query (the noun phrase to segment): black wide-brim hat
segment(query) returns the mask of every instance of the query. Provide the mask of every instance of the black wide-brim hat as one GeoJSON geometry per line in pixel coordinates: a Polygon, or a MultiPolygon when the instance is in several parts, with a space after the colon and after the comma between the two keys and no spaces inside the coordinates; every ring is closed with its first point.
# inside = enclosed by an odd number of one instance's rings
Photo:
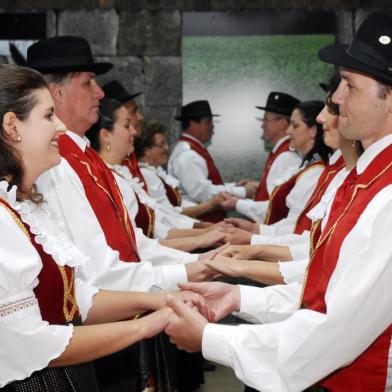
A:
{"type": "Polygon", "coordinates": [[[85,38],[74,36],[61,36],[57,37],[47,38],[39,41],[31,45],[27,51],[27,66],[36,70],[44,74],[74,72],[92,72],[96,74],[103,74],[109,71],[114,65],[107,62],[95,62],[93,58],[90,46],[88,42],[85,38]]]}
{"type": "Polygon", "coordinates": [[[388,12],[373,11],[363,22],[356,33],[351,44],[335,44],[322,48],[318,53],[319,59],[328,63],[367,74],[387,84],[392,85],[392,14],[388,12]]]}
{"type": "Polygon", "coordinates": [[[115,99],[120,102],[123,103],[128,102],[126,101],[132,100],[143,93],[144,92],[129,93],[125,87],[117,80],[113,80],[102,87],[103,90],[106,98],[110,98],[115,99]]]}
{"type": "Polygon", "coordinates": [[[198,101],[194,101],[185,105],[181,109],[181,114],[175,117],[175,120],[180,121],[188,119],[196,118],[213,117],[217,117],[221,115],[217,114],[212,114],[212,113],[208,100],[200,100],[198,101]]]}
{"type": "Polygon", "coordinates": [[[256,106],[257,109],[263,110],[283,115],[290,116],[295,106],[300,103],[300,100],[288,94],[281,92],[271,92],[268,96],[266,106],[256,106]]]}

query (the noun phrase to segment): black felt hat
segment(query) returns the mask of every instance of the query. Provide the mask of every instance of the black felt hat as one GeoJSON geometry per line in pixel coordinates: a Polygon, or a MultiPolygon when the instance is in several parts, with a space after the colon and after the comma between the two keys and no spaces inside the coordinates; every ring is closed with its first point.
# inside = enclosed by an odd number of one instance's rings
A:
{"type": "Polygon", "coordinates": [[[111,98],[121,102],[122,103],[129,101],[142,94],[144,92],[130,93],[126,90],[126,89],[119,81],[115,80],[113,80],[102,87],[103,90],[106,98],[111,98]]]}
{"type": "Polygon", "coordinates": [[[258,109],[280,114],[290,116],[295,106],[300,103],[300,100],[288,94],[280,92],[271,92],[267,99],[266,107],[256,106],[257,110],[258,109]]]}
{"type": "Polygon", "coordinates": [[[95,62],[93,58],[90,46],[88,42],[85,38],[74,36],[62,36],[43,39],[31,45],[27,51],[27,65],[32,68],[44,74],[52,73],[79,72],[93,72],[96,74],[101,74],[105,73],[111,69],[113,64],[105,62],[95,62]]]}
{"type": "Polygon", "coordinates": [[[208,100],[200,100],[189,103],[181,108],[181,114],[174,118],[179,121],[191,118],[197,118],[212,117],[221,116],[217,114],[212,114],[210,106],[208,100]]]}
{"type": "Polygon", "coordinates": [[[321,49],[318,54],[320,60],[346,68],[365,73],[378,79],[388,84],[392,85],[392,13],[384,11],[383,12],[375,11],[368,15],[357,31],[350,45],[340,44],[331,45],[321,49]]]}

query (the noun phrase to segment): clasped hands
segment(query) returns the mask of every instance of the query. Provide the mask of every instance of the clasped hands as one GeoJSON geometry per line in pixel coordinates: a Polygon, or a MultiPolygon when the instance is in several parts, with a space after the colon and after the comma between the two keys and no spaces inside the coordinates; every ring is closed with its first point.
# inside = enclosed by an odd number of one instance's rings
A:
{"type": "Polygon", "coordinates": [[[167,324],[164,332],[169,336],[171,342],[175,344],[178,348],[190,352],[196,352],[201,350],[204,329],[209,322],[214,322],[218,321],[234,311],[239,310],[240,306],[240,292],[238,286],[219,282],[207,282],[203,283],[187,283],[179,284],[179,288],[183,291],[173,294],[167,294],[167,304],[169,308],[169,315],[167,324]]]}

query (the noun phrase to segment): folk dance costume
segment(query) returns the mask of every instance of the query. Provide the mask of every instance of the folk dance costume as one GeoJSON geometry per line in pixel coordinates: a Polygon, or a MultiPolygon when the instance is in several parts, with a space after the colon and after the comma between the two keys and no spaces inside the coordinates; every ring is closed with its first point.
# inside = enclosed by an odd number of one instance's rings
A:
{"type": "MultiPolygon", "coordinates": [[[[194,202],[204,202],[220,192],[225,191],[229,192],[239,197],[246,197],[245,187],[238,187],[233,183],[224,183],[218,170],[215,165],[213,160],[207,149],[196,139],[184,132],[176,145],[170,157],[168,167],[169,174],[179,179],[184,198],[189,199],[194,202]]],[[[222,211],[214,211],[200,216],[200,219],[212,222],[217,222],[225,218],[226,214],[222,211]]]]}
{"type": "Polygon", "coordinates": [[[356,168],[350,174],[339,189],[324,219],[325,227],[319,237],[312,255],[304,286],[297,283],[268,287],[263,289],[241,286],[241,317],[262,324],[255,326],[243,325],[236,327],[208,324],[203,335],[203,353],[206,358],[234,368],[237,376],[247,384],[262,391],[301,391],[314,384],[332,391],[384,391],[391,388],[391,365],[389,361],[392,330],[392,293],[389,289],[392,276],[392,246],[384,238],[389,238],[392,228],[392,135],[388,135],[368,147],[359,159],[356,168]]]}
{"type": "MultiPolygon", "coordinates": [[[[248,199],[238,200],[236,204],[236,210],[246,216],[259,223],[263,222],[260,227],[260,233],[263,233],[263,229],[268,226],[285,219],[282,223],[277,224],[277,228],[281,225],[286,226],[289,221],[294,225],[299,215],[304,208],[307,202],[314,191],[320,176],[325,166],[324,162],[317,159],[310,162],[306,162],[299,168],[291,168],[288,172],[288,177],[276,180],[278,184],[274,189],[269,200],[260,202],[248,199]]],[[[286,234],[287,230],[281,233],[277,229],[274,235],[286,234]]],[[[271,228],[266,230],[275,230],[271,228]]]]}
{"type": "Polygon", "coordinates": [[[0,390],[20,392],[27,391],[98,391],[94,371],[91,363],[63,367],[47,368],[48,363],[62,354],[68,345],[73,333],[73,325],[79,325],[82,319],[86,318],[94,295],[98,290],[75,277],[74,268],[80,268],[88,259],[69,241],[63,232],[61,224],[53,221],[43,206],[35,204],[30,201],[16,201],[16,186],[7,192],[8,183],[4,181],[0,183],[0,213],[2,240],[0,263],[0,342],[2,349],[0,355],[0,390]]]}
{"type": "Polygon", "coordinates": [[[254,201],[268,201],[271,194],[275,186],[274,179],[278,178],[282,178],[288,169],[292,167],[299,167],[301,163],[301,159],[298,153],[290,150],[289,145],[290,136],[284,136],[283,138],[279,139],[268,156],[264,167],[259,186],[255,194],[254,201]]]}
{"type": "MultiPolygon", "coordinates": [[[[111,237],[114,233],[110,230],[103,231],[105,221],[100,220],[100,214],[96,215],[87,192],[93,193],[107,199],[103,200],[102,215],[116,212],[110,195],[102,185],[93,181],[87,183],[89,170],[95,166],[84,165],[85,174],[82,178],[75,172],[66,159],[62,159],[60,164],[46,172],[38,179],[37,184],[47,203],[48,208],[55,217],[59,216],[66,224],[66,228],[72,240],[91,260],[78,270],[78,274],[93,284],[106,289],[119,290],[146,291],[175,288],[178,282],[186,281],[187,277],[184,264],[196,260],[198,256],[162,246],[155,240],[147,238],[140,229],[135,229],[135,240],[137,252],[142,262],[128,262],[122,259],[118,250],[110,246],[111,237]]],[[[68,132],[60,138],[60,153],[62,143],[68,143],[76,153],[82,152],[84,161],[89,162],[88,158],[83,152],[87,149],[88,140],[80,137],[72,132],[68,132]]],[[[95,151],[90,151],[99,159],[95,151]]],[[[112,174],[108,169],[113,182],[112,174]]]]}

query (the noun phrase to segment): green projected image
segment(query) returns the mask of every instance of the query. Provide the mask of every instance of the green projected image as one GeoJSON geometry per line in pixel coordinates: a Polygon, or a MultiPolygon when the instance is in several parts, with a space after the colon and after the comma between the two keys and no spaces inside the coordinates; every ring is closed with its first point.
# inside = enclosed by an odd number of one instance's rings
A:
{"type": "Polygon", "coordinates": [[[226,181],[241,179],[245,177],[258,179],[266,156],[261,138],[262,132],[259,119],[264,115],[263,111],[257,110],[254,106],[264,106],[269,91],[281,91],[289,93],[302,100],[317,99],[324,99],[324,94],[318,83],[326,81],[333,71],[333,67],[319,61],[316,52],[322,47],[334,43],[334,35],[275,35],[218,37],[183,37],[182,51],[183,57],[183,99],[184,103],[200,99],[208,99],[214,113],[221,114],[215,123],[215,131],[210,150],[226,181]]]}

